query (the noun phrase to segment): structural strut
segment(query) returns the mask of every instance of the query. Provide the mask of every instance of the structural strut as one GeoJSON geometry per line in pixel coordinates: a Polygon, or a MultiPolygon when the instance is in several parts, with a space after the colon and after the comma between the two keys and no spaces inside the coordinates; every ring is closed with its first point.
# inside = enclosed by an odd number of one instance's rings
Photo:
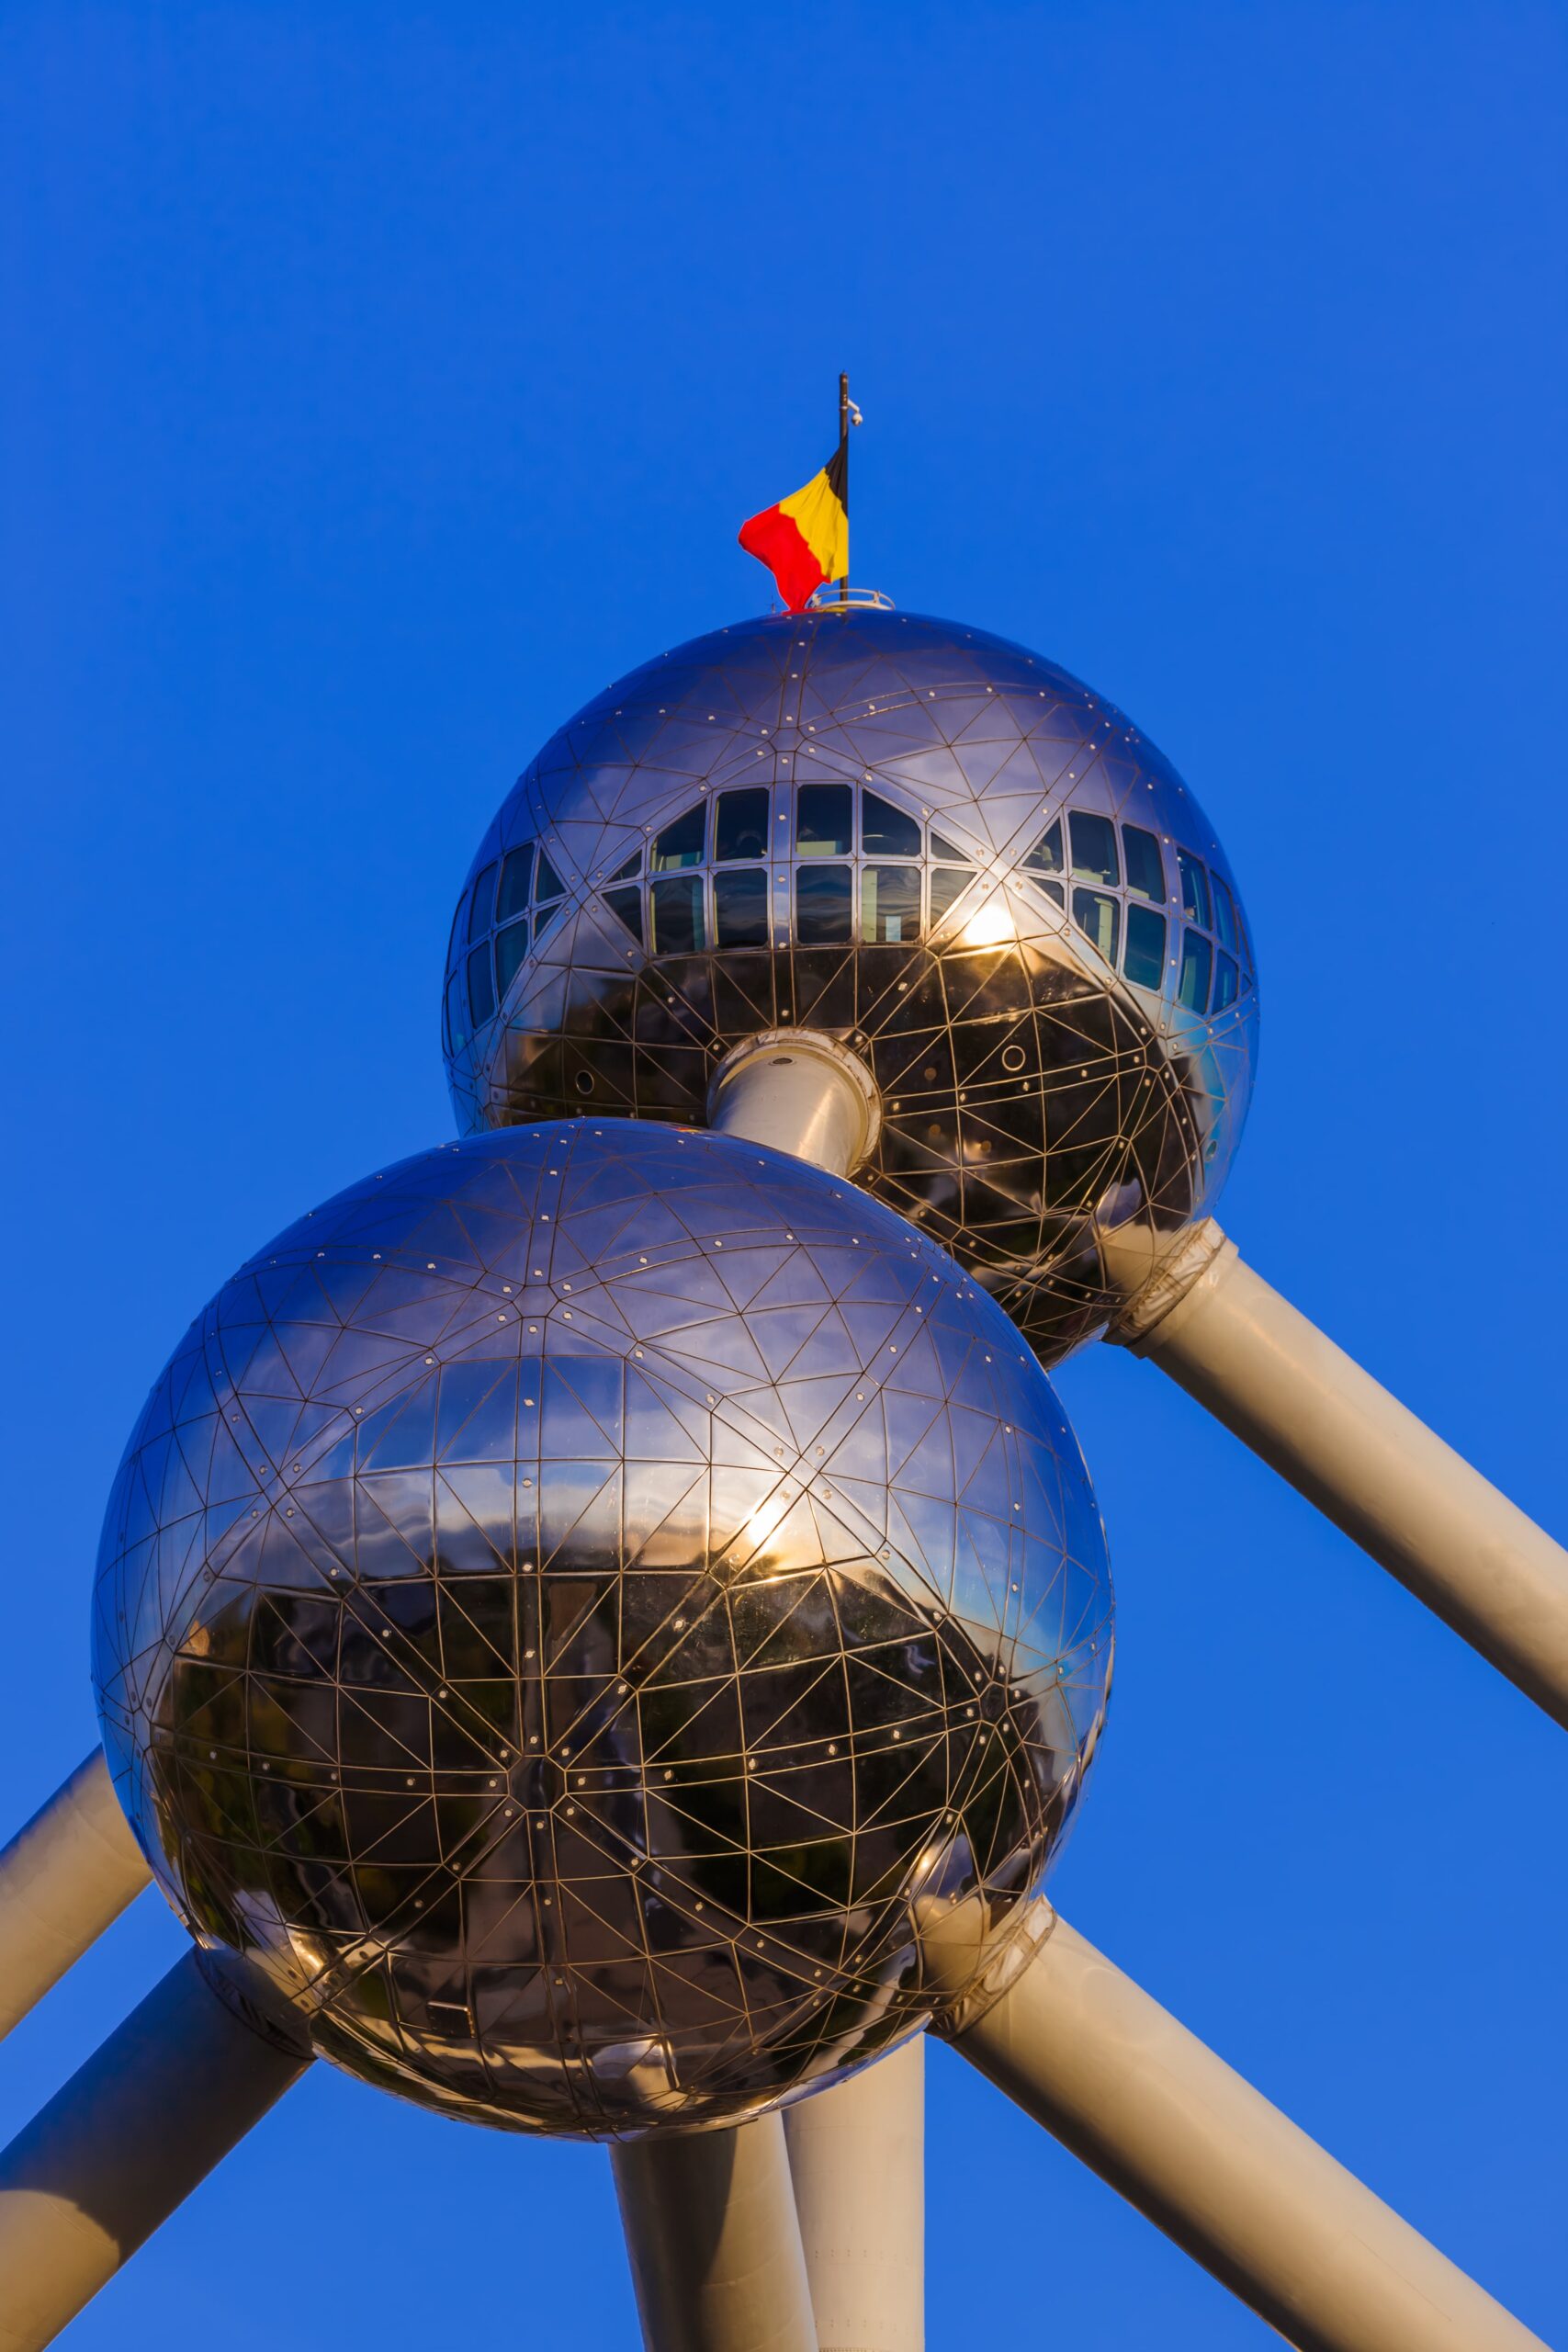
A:
{"type": "Polygon", "coordinates": [[[922,2034],[846,2081],[787,2107],[784,2121],[818,2342],[830,2352],[924,2352],[924,2038],[922,2034]]]}
{"type": "Polygon", "coordinates": [[[782,2120],[774,2112],[729,2129],[655,2136],[613,2146],[612,2162],[647,2352],[818,2352],[782,2120]]]}
{"type": "Polygon", "coordinates": [[[1013,1947],[1021,1963],[990,2002],[970,2001],[945,2030],[953,2046],[1302,2352],[1545,2352],[1538,2339],[1043,1903],[1039,1905],[1033,1942],[1013,1947]]]}
{"type": "Polygon", "coordinates": [[[309,2061],[309,2052],[243,2016],[210,1988],[195,1951],[187,1953],[0,2155],[0,2352],[40,2352],[298,2078],[309,2061]]]}
{"type": "Polygon", "coordinates": [[[1175,1256],[1135,1295],[1115,1337],[1165,1371],[1560,1724],[1568,1724],[1568,1554],[1247,1266],[1211,1219],[1187,1236],[1175,1256]]]}
{"type": "Polygon", "coordinates": [[[8,2032],[100,1937],[152,1878],[118,1804],[101,1747],[96,1748],[0,1852],[0,2037],[8,2032]]]}

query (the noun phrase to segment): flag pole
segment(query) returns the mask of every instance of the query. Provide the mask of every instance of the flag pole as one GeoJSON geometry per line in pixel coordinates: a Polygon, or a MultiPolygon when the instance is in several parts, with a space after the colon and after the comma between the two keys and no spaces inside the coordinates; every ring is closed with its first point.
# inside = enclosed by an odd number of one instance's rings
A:
{"type": "MultiPolygon", "coordinates": [[[[841,372],[840,379],[840,453],[844,509],[847,526],[849,508],[849,486],[848,461],[850,422],[849,379],[847,372],[841,372]]],[[[847,605],[849,598],[848,564],[846,556],[846,570],[839,583],[840,604],[847,605]]]]}

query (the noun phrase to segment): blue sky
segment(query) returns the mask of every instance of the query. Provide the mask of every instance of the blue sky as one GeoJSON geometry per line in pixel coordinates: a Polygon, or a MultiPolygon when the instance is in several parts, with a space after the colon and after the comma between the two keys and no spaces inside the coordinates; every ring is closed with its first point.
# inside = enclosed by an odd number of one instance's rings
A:
{"type": "MultiPolygon", "coordinates": [[[[1222,1217],[1256,1264],[1533,1513],[1562,1533],[1562,795],[1564,26],[1549,6],[1049,5],[733,8],[13,4],[0,12],[0,467],[7,819],[5,1421],[12,1464],[0,1735],[7,1819],[30,1812],[93,1738],[85,1601],[104,1494],[145,1389],[193,1310],[265,1236],[355,1176],[451,1131],[435,1035],[441,958],[454,896],[491,809],[544,735],[615,673],[767,598],[734,530],[826,457],[841,365],[867,414],[855,446],[855,572],[909,608],[964,616],[1039,647],[1124,706],[1188,775],[1241,876],[1264,975],[1261,1083],[1222,1217]]],[[[1149,1367],[1102,1350],[1060,1377],[1100,1487],[1118,1577],[1122,1654],[1111,1732],[1055,1893],[1074,1921],[1549,2339],[1564,2334],[1563,1737],[1149,1367]]],[[[478,2339],[622,2347],[636,2333],[603,2154],[484,2136],[398,2106],[318,2068],[77,2324],[79,2348],[162,2346],[175,2302],[234,2351],[478,2339]]],[[[1010,2340],[1231,2352],[1276,2339],[1051,2142],[945,2053],[932,2064],[930,2174],[932,2352],[974,2343],[1010,2292],[1010,2340]]],[[[0,2132],[17,2125],[178,1952],[180,1932],[149,1895],[0,2053],[0,2132]]]]}

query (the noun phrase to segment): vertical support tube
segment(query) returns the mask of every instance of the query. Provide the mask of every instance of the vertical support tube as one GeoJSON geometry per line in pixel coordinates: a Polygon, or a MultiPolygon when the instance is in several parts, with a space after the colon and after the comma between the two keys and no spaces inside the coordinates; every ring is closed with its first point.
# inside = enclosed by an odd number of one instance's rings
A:
{"type": "Polygon", "coordinates": [[[1545,2352],[1540,2341],[1059,1917],[1025,1964],[977,2016],[967,2007],[945,2029],[953,2046],[1302,2352],[1545,2352]]]}
{"type": "Polygon", "coordinates": [[[289,2048],[262,2025],[247,2022],[209,1987],[194,1952],[186,1954],[0,2156],[0,2352],[41,2352],[288,2087],[310,2062],[307,2047],[289,2048]]]}
{"type": "Polygon", "coordinates": [[[102,1748],[96,1749],[0,1852],[0,2038],[8,2032],[89,1948],[152,1879],[115,1794],[102,1748]]]}
{"type": "Polygon", "coordinates": [[[730,2129],[694,2133],[671,2132],[612,2146],[612,2163],[647,2352],[818,2352],[782,2121],[776,2112],[730,2129]]]}
{"type": "Polygon", "coordinates": [[[861,1059],[828,1035],[803,1029],[763,1031],[734,1049],[718,1067],[710,1087],[707,1105],[710,1128],[805,1159],[832,1174],[847,1175],[871,1149],[880,1127],[880,1104],[874,1080],[861,1059]]]}
{"type": "Polygon", "coordinates": [[[784,2129],[820,2352],[924,2352],[924,2035],[919,2035],[845,2082],[795,2104],[784,2111],[784,2129]]]}
{"type": "Polygon", "coordinates": [[[1168,1270],[1134,1298],[1117,1337],[1184,1387],[1420,1600],[1562,1724],[1568,1725],[1568,1554],[1258,1276],[1211,1222],[1198,1228],[1168,1270]]]}

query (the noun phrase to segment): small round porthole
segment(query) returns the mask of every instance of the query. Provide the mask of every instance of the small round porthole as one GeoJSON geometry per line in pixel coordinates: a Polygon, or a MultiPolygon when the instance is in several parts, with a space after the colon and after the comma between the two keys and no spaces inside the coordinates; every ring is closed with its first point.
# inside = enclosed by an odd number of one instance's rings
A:
{"type": "Polygon", "coordinates": [[[581,1095],[590,1095],[594,1090],[594,1078],[590,1071],[583,1069],[577,1073],[575,1082],[577,1090],[581,1095]]]}
{"type": "Polygon", "coordinates": [[[1024,1068],[1027,1060],[1026,1050],[1016,1043],[1004,1048],[1001,1056],[1002,1067],[1010,1072],[1017,1072],[1024,1068]]]}

